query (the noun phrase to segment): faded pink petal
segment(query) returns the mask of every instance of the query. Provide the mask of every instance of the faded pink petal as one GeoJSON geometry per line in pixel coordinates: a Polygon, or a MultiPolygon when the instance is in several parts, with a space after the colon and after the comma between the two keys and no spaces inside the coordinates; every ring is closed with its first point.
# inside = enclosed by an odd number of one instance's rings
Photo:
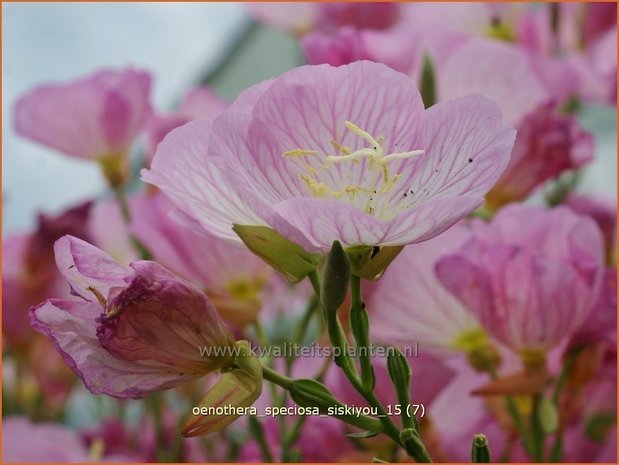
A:
{"type": "Polygon", "coordinates": [[[37,88],[21,98],[14,107],[14,123],[17,132],[30,139],[58,150],[68,155],[80,158],[95,159],[108,156],[125,154],[150,113],[149,95],[151,80],[149,73],[128,68],[124,70],[104,70],[85,78],[66,84],[49,84],[37,88]]]}
{"type": "Polygon", "coordinates": [[[134,274],[130,268],[121,265],[115,261],[107,254],[89,243],[71,236],[63,236],[54,245],[57,266],[61,273],[69,283],[73,293],[88,301],[97,302],[96,292],[105,297],[113,287],[123,287],[130,281],[134,274]]]}

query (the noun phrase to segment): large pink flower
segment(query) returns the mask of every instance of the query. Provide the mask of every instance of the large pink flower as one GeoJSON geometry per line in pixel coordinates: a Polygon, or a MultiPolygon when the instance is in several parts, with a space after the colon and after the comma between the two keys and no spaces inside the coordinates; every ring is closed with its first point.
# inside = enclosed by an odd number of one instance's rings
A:
{"type": "Polygon", "coordinates": [[[67,279],[77,299],[50,299],[31,309],[31,322],[34,327],[51,338],[67,364],[74,370],[91,392],[120,397],[141,397],[153,391],[170,388],[221,368],[232,360],[232,351],[202,356],[201,347],[231,348],[235,340],[222,322],[210,301],[200,290],[153,262],[137,261],[126,267],[115,262],[112,258],[90,244],[70,236],[64,236],[55,245],[56,259],[59,269],[67,279]]]}
{"type": "Polygon", "coordinates": [[[544,355],[546,351],[562,342],[585,322],[598,298],[604,273],[604,251],[601,233],[592,220],[576,215],[564,206],[551,210],[519,205],[511,205],[500,210],[491,223],[475,222],[473,239],[464,244],[460,251],[440,260],[436,269],[440,280],[470,311],[475,313],[490,333],[528,360],[544,355]]]}
{"type": "Polygon", "coordinates": [[[212,122],[196,121],[174,130],[160,145],[150,171],[143,171],[143,179],[161,188],[181,210],[198,221],[207,231],[233,242],[240,242],[232,230],[233,224],[270,226],[288,239],[311,251],[327,251],[335,239],[347,246],[364,245],[372,246],[399,245],[426,240],[444,231],[483,202],[483,198],[507,164],[515,133],[501,121],[501,113],[494,103],[480,95],[472,95],[436,105],[425,111],[417,88],[407,77],[383,65],[369,62],[356,62],[337,68],[326,65],[299,67],[277,78],[249,89],[223,114],[212,122]]]}

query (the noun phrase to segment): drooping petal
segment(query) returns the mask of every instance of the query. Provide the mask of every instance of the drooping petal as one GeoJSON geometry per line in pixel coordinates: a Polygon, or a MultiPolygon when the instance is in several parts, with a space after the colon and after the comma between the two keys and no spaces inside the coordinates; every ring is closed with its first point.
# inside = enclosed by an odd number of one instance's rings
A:
{"type": "Polygon", "coordinates": [[[96,320],[102,313],[102,307],[97,303],[51,299],[31,309],[31,323],[34,328],[51,338],[66,363],[82,380],[88,390],[95,394],[105,394],[116,397],[140,398],[154,391],[171,388],[196,377],[189,374],[180,377],[178,373],[166,373],[162,366],[154,361],[149,364],[141,364],[116,358],[101,346],[96,334],[97,326],[96,320]]]}
{"type": "Polygon", "coordinates": [[[119,264],[108,255],[94,246],[80,239],[68,235],[59,239],[54,245],[57,266],[63,276],[69,281],[72,291],[86,300],[93,302],[98,300],[97,294],[103,297],[107,296],[111,288],[119,286],[125,286],[134,274],[132,270],[119,264]]]}

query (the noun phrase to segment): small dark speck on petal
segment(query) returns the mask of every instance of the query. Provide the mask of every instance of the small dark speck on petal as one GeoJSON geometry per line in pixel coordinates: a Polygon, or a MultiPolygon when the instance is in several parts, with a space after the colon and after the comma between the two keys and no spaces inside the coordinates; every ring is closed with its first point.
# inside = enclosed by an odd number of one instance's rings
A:
{"type": "Polygon", "coordinates": [[[470,157],[468,160],[469,163],[472,163],[473,161],[472,157],[471,159],[470,157]]]}
{"type": "Polygon", "coordinates": [[[75,265],[71,265],[67,268],[70,269],[76,268],[75,267],[75,265]]]}

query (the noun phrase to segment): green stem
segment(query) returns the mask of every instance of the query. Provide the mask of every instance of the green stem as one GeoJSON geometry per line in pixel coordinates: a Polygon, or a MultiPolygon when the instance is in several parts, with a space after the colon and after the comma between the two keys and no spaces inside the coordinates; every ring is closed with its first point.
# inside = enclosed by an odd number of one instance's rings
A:
{"type": "Polygon", "coordinates": [[[270,451],[268,444],[266,440],[262,426],[256,417],[252,415],[249,418],[249,429],[252,435],[256,441],[261,451],[262,456],[265,462],[273,463],[273,456],[270,451]]]}
{"type": "Polygon", "coordinates": [[[289,391],[292,385],[293,380],[290,378],[277,372],[269,367],[263,366],[262,368],[263,374],[263,378],[270,382],[279,386],[289,391]]]}
{"type": "Polygon", "coordinates": [[[150,260],[153,256],[149,249],[129,230],[131,223],[131,214],[124,187],[120,186],[115,188],[114,189],[114,194],[120,209],[124,224],[127,226],[127,231],[131,244],[143,260],[150,260]]]}
{"type": "Polygon", "coordinates": [[[530,423],[531,425],[531,451],[532,459],[536,462],[544,462],[545,452],[544,448],[545,442],[545,433],[539,419],[539,407],[541,398],[541,394],[536,394],[532,397],[533,407],[531,413],[530,423]]]}
{"type": "Polygon", "coordinates": [[[308,277],[311,283],[316,296],[320,296],[321,290],[321,281],[317,271],[315,269],[309,273],[308,277]]]}
{"type": "Polygon", "coordinates": [[[351,275],[350,285],[351,289],[351,305],[349,317],[359,356],[362,384],[366,390],[373,390],[375,382],[370,353],[369,328],[367,313],[362,302],[360,276],[351,275]]]}

